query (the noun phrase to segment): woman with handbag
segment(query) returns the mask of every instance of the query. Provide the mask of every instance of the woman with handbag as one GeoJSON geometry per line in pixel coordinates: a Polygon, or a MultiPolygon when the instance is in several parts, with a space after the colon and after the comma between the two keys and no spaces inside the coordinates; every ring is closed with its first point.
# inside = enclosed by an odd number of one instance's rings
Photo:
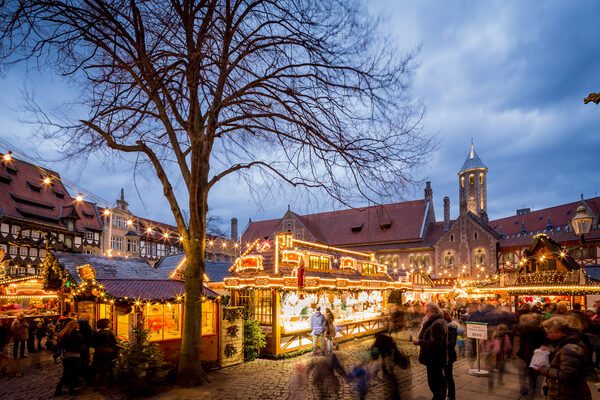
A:
{"type": "Polygon", "coordinates": [[[58,335],[58,342],[60,349],[60,353],[63,366],[63,374],[56,388],[55,396],[62,394],[62,387],[65,383],[69,388],[69,394],[73,395],[77,393],[75,389],[78,383],[78,371],[80,360],[80,355],[83,344],[83,338],[79,331],[79,324],[75,321],[70,321],[58,335]]]}

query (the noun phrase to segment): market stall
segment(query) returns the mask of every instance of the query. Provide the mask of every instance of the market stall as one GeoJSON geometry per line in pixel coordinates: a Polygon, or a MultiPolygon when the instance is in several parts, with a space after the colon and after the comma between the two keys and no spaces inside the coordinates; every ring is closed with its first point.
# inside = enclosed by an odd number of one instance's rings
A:
{"type": "MultiPolygon", "coordinates": [[[[144,259],[65,253],[53,253],[48,252],[44,261],[44,281],[46,286],[60,289],[60,299],[64,310],[79,314],[86,313],[90,315],[90,322],[94,328],[99,319],[108,318],[112,323],[112,327],[119,340],[129,340],[132,336],[132,329],[141,324],[150,330],[150,341],[158,343],[169,358],[178,355],[181,342],[184,311],[183,303],[185,289],[183,280],[169,278],[173,271],[156,270],[144,259]]],[[[204,286],[202,301],[202,344],[201,359],[208,361],[218,361],[218,320],[220,296],[204,286]]]]}
{"type": "Polygon", "coordinates": [[[230,269],[231,275],[224,279],[224,287],[231,290],[233,306],[248,306],[268,337],[268,351],[274,355],[312,346],[312,339],[310,335],[310,317],[318,305],[323,313],[327,307],[334,313],[337,330],[337,338],[342,339],[375,332],[384,329],[387,297],[392,289],[407,289],[411,284],[396,281],[387,274],[387,266],[377,263],[372,253],[358,252],[295,239],[290,233],[277,235],[273,240],[256,241],[238,258],[230,269]]]}

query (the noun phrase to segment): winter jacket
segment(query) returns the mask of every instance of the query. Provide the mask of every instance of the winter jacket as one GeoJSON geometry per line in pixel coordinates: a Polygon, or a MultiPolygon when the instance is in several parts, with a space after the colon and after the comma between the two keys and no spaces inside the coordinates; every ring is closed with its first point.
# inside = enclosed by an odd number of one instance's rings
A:
{"type": "Polygon", "coordinates": [[[425,322],[419,334],[418,345],[421,347],[419,355],[419,363],[430,366],[443,367],[447,364],[448,340],[448,326],[442,315],[436,314],[428,318],[425,322]]]}
{"type": "Polygon", "coordinates": [[[74,330],[67,336],[63,337],[59,344],[60,348],[63,352],[63,358],[75,357],[79,357],[80,354],[84,346],[83,342],[83,338],[78,330],[74,330]]]}
{"type": "Polygon", "coordinates": [[[28,328],[29,324],[23,319],[24,320],[20,320],[16,317],[11,326],[11,331],[12,335],[15,339],[19,339],[24,340],[28,338],[28,328]]]}
{"type": "Polygon", "coordinates": [[[454,321],[450,321],[448,324],[448,361],[447,359],[448,364],[452,364],[452,363],[456,362],[457,358],[456,350],[457,336],[458,324],[454,321]]]}
{"type": "Polygon", "coordinates": [[[116,351],[116,338],[114,333],[109,329],[100,329],[95,331],[93,335],[93,346],[95,349],[95,357],[102,356],[102,357],[111,358],[115,355],[116,351]]]}
{"type": "Polygon", "coordinates": [[[325,319],[326,325],[325,334],[326,338],[331,339],[329,338],[334,338],[336,333],[335,330],[334,321],[334,317],[332,313],[328,313],[325,315],[325,319]]]}
{"type": "Polygon", "coordinates": [[[540,374],[547,377],[548,392],[547,399],[554,400],[591,400],[591,393],[585,379],[584,369],[588,362],[590,356],[588,350],[582,341],[580,335],[576,333],[572,333],[560,339],[555,353],[550,364],[542,367],[539,371],[540,374]]]}
{"type": "Polygon", "coordinates": [[[311,333],[314,335],[320,335],[324,333],[326,328],[326,322],[324,316],[319,312],[321,311],[317,311],[311,315],[311,333]]]}
{"type": "Polygon", "coordinates": [[[535,350],[542,346],[546,340],[546,331],[538,324],[531,324],[519,323],[516,329],[516,333],[519,338],[519,346],[516,355],[528,365],[530,364],[535,350]]]}

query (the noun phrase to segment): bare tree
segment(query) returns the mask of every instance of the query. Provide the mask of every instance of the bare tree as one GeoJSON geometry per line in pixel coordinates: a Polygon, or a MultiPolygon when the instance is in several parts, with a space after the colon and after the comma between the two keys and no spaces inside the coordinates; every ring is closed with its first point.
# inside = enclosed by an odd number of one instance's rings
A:
{"type": "Polygon", "coordinates": [[[278,180],[313,190],[321,190],[347,205],[354,194],[376,201],[414,181],[411,174],[433,146],[420,130],[422,107],[411,98],[409,87],[415,54],[398,52],[378,29],[378,23],[358,0],[202,0],[194,2],[182,0],[50,1],[0,0],[1,57],[5,65],[31,59],[41,68],[51,67],[81,87],[80,100],[86,115],[57,122],[51,135],[65,141],[65,151],[74,154],[106,149],[138,154],[153,167],[174,215],[188,261],[185,277],[185,316],[178,378],[181,385],[195,385],[206,380],[200,364],[202,278],[204,269],[208,192],[228,174],[241,173],[250,183],[255,179],[278,180]],[[189,196],[177,198],[171,183],[182,178],[189,196]],[[187,224],[181,210],[186,200],[190,213],[187,224]]]}

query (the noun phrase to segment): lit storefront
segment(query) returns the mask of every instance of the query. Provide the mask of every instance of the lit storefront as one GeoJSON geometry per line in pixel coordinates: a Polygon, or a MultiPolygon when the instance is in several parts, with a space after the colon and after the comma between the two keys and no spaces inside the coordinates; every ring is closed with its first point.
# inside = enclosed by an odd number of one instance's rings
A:
{"type": "Polygon", "coordinates": [[[388,274],[386,266],[378,263],[371,253],[357,252],[294,239],[291,234],[280,234],[275,237],[274,243],[268,240],[254,242],[236,261],[231,269],[231,275],[224,280],[225,289],[231,289],[233,306],[248,306],[268,337],[268,351],[274,355],[312,346],[312,339],[310,335],[310,318],[316,307],[320,305],[322,314],[328,308],[334,313],[337,330],[337,338],[342,339],[375,332],[384,329],[387,300],[390,290],[409,288],[409,284],[394,281],[388,274]]]}
{"type": "Polygon", "coordinates": [[[43,278],[38,275],[33,276],[29,276],[0,280],[0,318],[11,318],[22,312],[26,317],[53,316],[58,316],[58,309],[57,294],[53,291],[45,290],[43,286],[43,278]]]}

